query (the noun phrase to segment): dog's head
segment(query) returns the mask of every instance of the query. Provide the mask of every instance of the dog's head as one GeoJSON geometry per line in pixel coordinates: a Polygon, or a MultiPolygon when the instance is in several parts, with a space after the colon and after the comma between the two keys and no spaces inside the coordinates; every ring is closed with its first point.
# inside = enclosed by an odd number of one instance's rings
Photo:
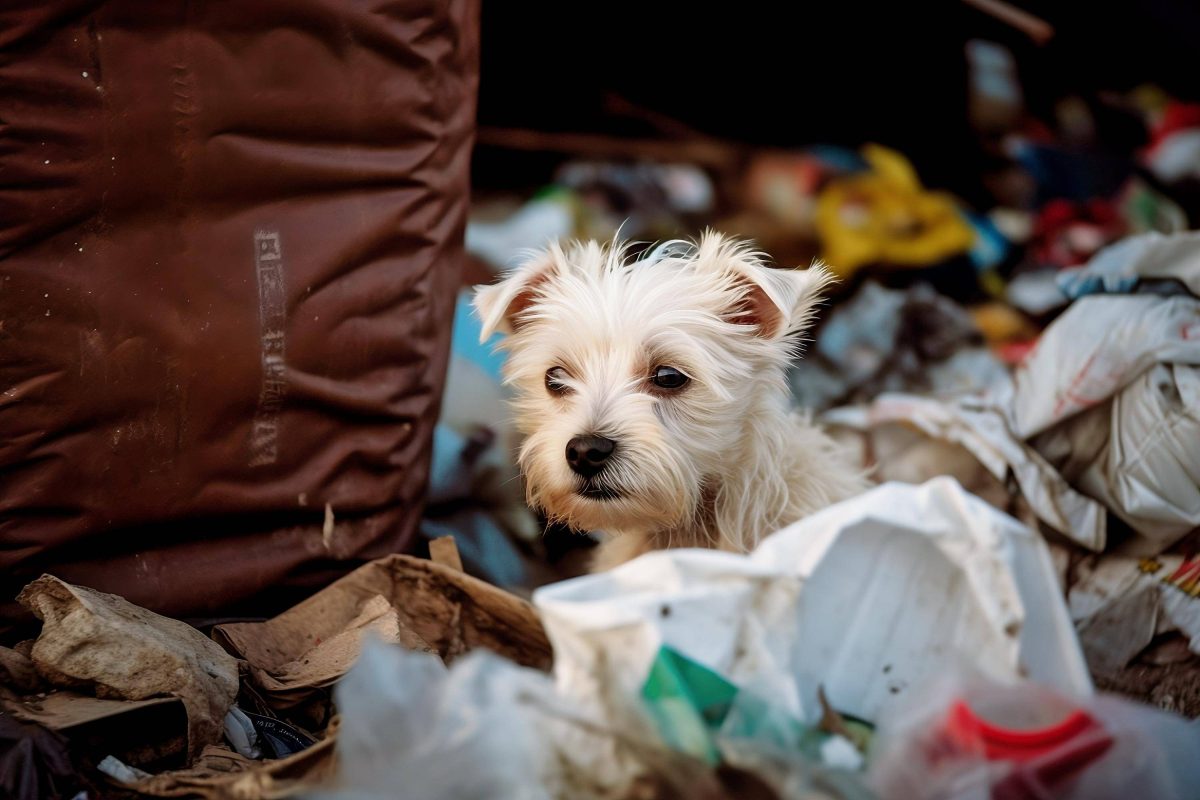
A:
{"type": "Polygon", "coordinates": [[[626,249],[590,243],[550,248],[531,257],[496,284],[480,288],[474,300],[486,340],[497,329],[506,333],[506,380],[514,386],[518,428],[527,435],[519,457],[531,504],[580,530],[667,529],[684,523],[695,513],[706,490],[717,491],[722,473],[745,467],[733,462],[751,426],[764,424],[763,408],[778,410],[786,401],[785,369],[830,277],[819,265],[806,270],[772,269],[749,247],[709,232],[696,245],[672,241],[639,260],[628,259],[626,249]]]}

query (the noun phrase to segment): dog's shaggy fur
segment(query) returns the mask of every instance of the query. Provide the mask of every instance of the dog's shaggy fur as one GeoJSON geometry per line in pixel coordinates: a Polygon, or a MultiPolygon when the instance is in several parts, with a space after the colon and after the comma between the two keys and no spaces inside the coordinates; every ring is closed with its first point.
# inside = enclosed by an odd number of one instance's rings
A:
{"type": "Polygon", "coordinates": [[[696,244],[671,241],[640,260],[631,260],[625,247],[585,243],[539,252],[495,284],[478,289],[474,302],[486,340],[496,330],[507,332],[505,379],[515,387],[517,425],[526,436],[519,458],[530,504],[575,528],[607,533],[593,566],[605,570],[649,550],[677,546],[706,546],[742,553],[779,528],[829,504],[861,492],[867,483],[831,440],[805,418],[790,412],[785,373],[830,276],[820,265],[806,270],[772,269],[748,246],[709,232],[696,244]],[[588,478],[573,471],[565,454],[570,440],[580,436],[603,436],[615,446],[599,473],[588,478]],[[688,379],[680,389],[657,386],[654,375],[663,367],[675,368],[688,379]]]}

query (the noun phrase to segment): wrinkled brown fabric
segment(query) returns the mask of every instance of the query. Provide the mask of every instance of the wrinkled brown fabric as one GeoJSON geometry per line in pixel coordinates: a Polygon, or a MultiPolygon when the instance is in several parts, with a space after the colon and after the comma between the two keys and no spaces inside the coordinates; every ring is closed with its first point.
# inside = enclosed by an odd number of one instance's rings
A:
{"type": "Polygon", "coordinates": [[[271,613],[262,591],[286,593],[275,607],[369,559],[405,548],[421,510],[462,253],[477,72],[477,0],[386,2],[382,0],[249,0],[238,2],[143,0],[30,0],[0,5],[0,551],[1,629],[21,619],[12,599],[23,584],[44,571],[172,616],[213,615],[257,596],[256,612],[271,613]],[[335,520],[331,533],[321,535],[327,503],[335,520]]]}

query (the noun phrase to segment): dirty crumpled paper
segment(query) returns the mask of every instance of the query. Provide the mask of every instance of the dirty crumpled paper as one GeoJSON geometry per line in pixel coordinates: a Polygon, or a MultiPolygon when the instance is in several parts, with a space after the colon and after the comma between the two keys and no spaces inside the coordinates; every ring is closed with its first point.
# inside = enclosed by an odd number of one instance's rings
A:
{"type": "Polygon", "coordinates": [[[132,604],[122,598],[83,587],[73,586],[46,574],[26,586],[16,599],[44,623],[40,634],[32,648],[31,659],[39,674],[52,685],[94,693],[98,698],[136,700],[166,695],[180,698],[188,714],[188,755],[197,755],[205,746],[221,739],[222,720],[237,696],[239,681],[237,661],[214,642],[183,622],[163,617],[132,604]]]}
{"type": "Polygon", "coordinates": [[[257,652],[274,658],[251,662],[249,669],[258,687],[272,699],[274,708],[281,709],[290,707],[312,696],[316,691],[333,685],[356,660],[364,634],[371,633],[385,641],[397,643],[411,649],[430,651],[430,646],[402,620],[398,612],[384,596],[376,594],[367,598],[358,609],[358,613],[341,630],[333,631],[325,638],[322,631],[308,631],[301,640],[289,637],[284,641],[258,640],[263,647],[257,652]],[[288,659],[292,652],[288,642],[301,641],[312,647],[296,657],[288,659]]]}
{"type": "Polygon", "coordinates": [[[266,702],[278,710],[296,708],[339,680],[356,661],[363,640],[368,634],[410,649],[435,653],[447,662],[476,647],[484,647],[525,666],[549,669],[551,650],[536,614],[526,601],[450,567],[410,556],[394,555],[364,565],[308,599],[266,622],[218,625],[213,632],[214,638],[249,662],[254,686],[266,702]]]}

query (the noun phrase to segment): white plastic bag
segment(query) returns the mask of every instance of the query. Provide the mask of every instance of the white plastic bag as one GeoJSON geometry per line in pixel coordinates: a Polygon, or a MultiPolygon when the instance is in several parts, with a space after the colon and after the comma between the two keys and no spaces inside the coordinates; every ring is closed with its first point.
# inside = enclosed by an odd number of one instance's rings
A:
{"type": "Polygon", "coordinates": [[[919,486],[888,484],[826,509],[771,536],[750,556],[702,550],[673,550],[650,553],[611,571],[544,587],[533,595],[556,653],[555,674],[560,692],[584,705],[603,708],[611,691],[626,696],[636,693],[660,647],[664,645],[773,701],[797,719],[813,722],[818,718],[817,686],[824,685],[834,708],[869,720],[938,672],[955,652],[961,652],[998,678],[1014,678],[1023,671],[1069,693],[1087,695],[1092,687],[1043,542],[1038,536],[944,477],[919,486]]]}
{"type": "Polygon", "coordinates": [[[1075,302],[1044,332],[1035,349],[1018,367],[1014,375],[1015,390],[1008,416],[1014,435],[1025,440],[1111,397],[1157,363],[1200,365],[1200,300],[1189,296],[1162,297],[1151,295],[1089,295],[1075,302]]]}
{"type": "Polygon", "coordinates": [[[1140,535],[1122,549],[1126,555],[1156,555],[1200,525],[1200,368],[1175,364],[1157,364],[1107,401],[1072,418],[1033,439],[1031,443],[1069,481],[1081,491],[1103,503],[1140,535]]]}

